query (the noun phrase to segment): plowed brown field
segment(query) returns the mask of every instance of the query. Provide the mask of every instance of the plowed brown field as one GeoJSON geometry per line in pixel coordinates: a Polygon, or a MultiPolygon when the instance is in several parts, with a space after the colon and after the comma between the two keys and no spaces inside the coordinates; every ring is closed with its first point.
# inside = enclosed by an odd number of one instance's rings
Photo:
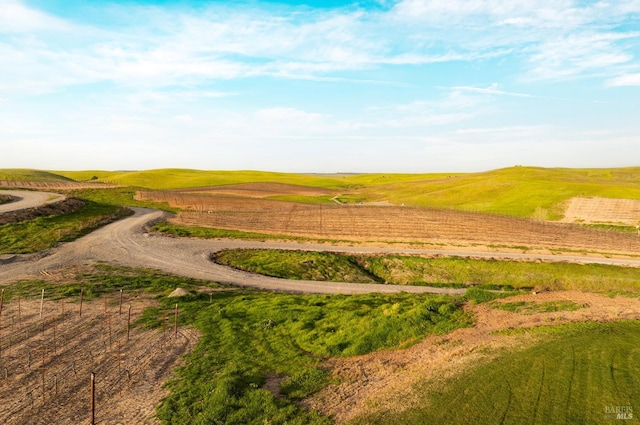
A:
{"type": "Polygon", "coordinates": [[[633,234],[587,228],[574,224],[545,222],[463,211],[415,208],[395,206],[343,205],[314,205],[280,201],[223,196],[218,194],[189,193],[181,191],[168,192],[143,192],[138,195],[141,199],[167,202],[172,206],[184,210],[171,219],[172,223],[271,234],[351,241],[397,242],[446,245],[497,245],[527,249],[562,249],[625,253],[640,253],[640,238],[633,234]]]}
{"type": "Polygon", "coordinates": [[[180,193],[198,193],[214,195],[225,195],[254,198],[266,198],[272,196],[310,196],[337,195],[338,193],[327,189],[278,183],[245,183],[239,184],[225,185],[210,187],[187,189],[181,190],[180,193]]]}
{"type": "Polygon", "coordinates": [[[636,225],[640,224],[640,201],[629,199],[614,199],[594,197],[592,198],[584,198],[579,197],[571,199],[565,212],[564,222],[601,223],[636,225]]]}

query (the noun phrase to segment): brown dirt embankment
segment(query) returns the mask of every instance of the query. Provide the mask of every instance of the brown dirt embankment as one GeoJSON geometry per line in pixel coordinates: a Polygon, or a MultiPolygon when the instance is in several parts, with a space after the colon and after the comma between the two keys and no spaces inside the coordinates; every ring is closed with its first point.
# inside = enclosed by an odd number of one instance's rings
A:
{"type": "Polygon", "coordinates": [[[39,207],[7,212],[0,214],[0,225],[11,223],[16,223],[42,217],[57,215],[79,211],[86,203],[80,199],[72,198],[68,198],[56,203],[44,205],[39,207]]]}

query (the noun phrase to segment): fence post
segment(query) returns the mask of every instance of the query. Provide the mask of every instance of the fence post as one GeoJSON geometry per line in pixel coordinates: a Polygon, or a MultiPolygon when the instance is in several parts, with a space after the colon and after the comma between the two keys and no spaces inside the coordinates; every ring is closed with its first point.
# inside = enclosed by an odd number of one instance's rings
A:
{"type": "Polygon", "coordinates": [[[43,287],[41,297],[40,310],[39,314],[40,320],[42,317],[43,310],[43,306],[45,290],[43,287]]]}
{"type": "Polygon", "coordinates": [[[174,326],[174,337],[177,336],[178,326],[178,303],[176,303],[175,306],[174,326]]]}
{"type": "Polygon", "coordinates": [[[79,316],[80,317],[82,317],[82,312],[83,296],[83,289],[81,289],[80,299],[79,316]]]}
{"type": "Polygon", "coordinates": [[[95,373],[91,372],[90,379],[90,400],[91,398],[90,407],[90,423],[91,425],[95,425],[95,373]]]}

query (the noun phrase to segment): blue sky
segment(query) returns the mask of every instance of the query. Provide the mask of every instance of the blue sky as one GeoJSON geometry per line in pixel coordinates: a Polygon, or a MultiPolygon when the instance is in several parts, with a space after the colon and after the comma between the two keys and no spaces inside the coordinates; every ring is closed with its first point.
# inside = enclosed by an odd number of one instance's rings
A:
{"type": "Polygon", "coordinates": [[[474,0],[256,1],[160,1],[0,0],[0,168],[83,169],[145,169],[171,167],[210,169],[254,169],[293,172],[407,172],[480,171],[519,164],[552,167],[611,167],[640,165],[640,0],[474,0]]]}

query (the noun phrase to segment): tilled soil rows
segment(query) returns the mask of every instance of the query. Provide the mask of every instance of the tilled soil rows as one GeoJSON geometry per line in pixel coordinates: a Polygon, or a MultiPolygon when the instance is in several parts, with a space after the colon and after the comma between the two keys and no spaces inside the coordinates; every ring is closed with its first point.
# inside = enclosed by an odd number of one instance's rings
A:
{"type": "Polygon", "coordinates": [[[260,199],[251,199],[179,192],[142,192],[140,198],[168,202],[173,206],[185,209],[169,221],[178,224],[247,231],[261,233],[355,241],[406,242],[430,244],[450,244],[458,242],[469,244],[495,245],[536,248],[587,250],[623,253],[640,253],[640,239],[637,235],[584,227],[574,224],[538,221],[502,216],[462,211],[391,206],[347,205],[316,205],[260,199]]]}
{"type": "Polygon", "coordinates": [[[154,408],[165,394],[161,386],[181,357],[195,345],[198,335],[190,328],[179,329],[176,335],[170,322],[163,330],[144,330],[134,326],[127,331],[127,323],[138,318],[144,307],[154,303],[148,299],[127,300],[121,311],[117,298],[111,297],[88,303],[84,301],[81,312],[78,300],[45,301],[40,315],[40,300],[12,300],[4,305],[0,315],[0,397],[3,402],[0,408],[0,424],[89,424],[91,419],[91,373],[95,373],[95,419],[98,424],[131,424],[154,423],[154,408]]]}

